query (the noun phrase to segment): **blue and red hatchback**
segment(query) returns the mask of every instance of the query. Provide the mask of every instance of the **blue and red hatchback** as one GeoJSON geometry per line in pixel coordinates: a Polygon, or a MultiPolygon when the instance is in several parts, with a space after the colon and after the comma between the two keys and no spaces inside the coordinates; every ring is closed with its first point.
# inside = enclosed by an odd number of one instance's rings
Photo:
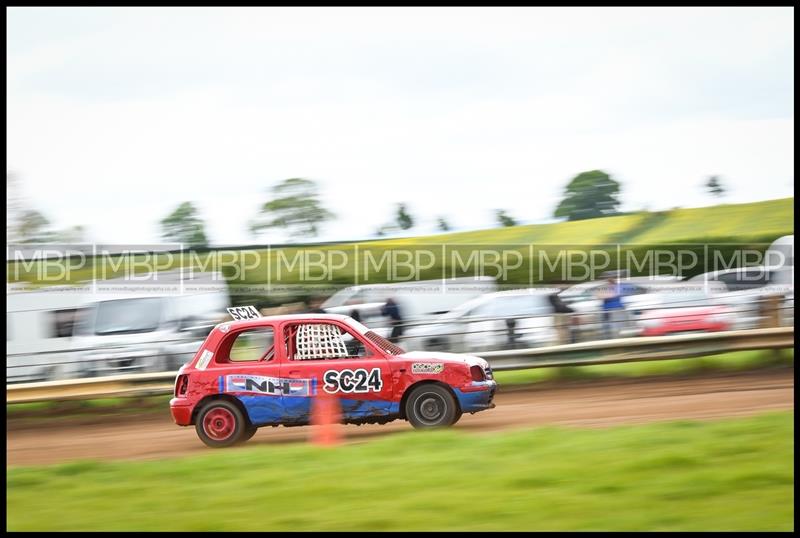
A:
{"type": "Polygon", "coordinates": [[[266,317],[223,323],[213,329],[192,360],[179,370],[170,407],[175,423],[182,426],[194,425],[201,440],[211,447],[229,446],[251,438],[259,426],[289,426],[309,424],[313,398],[322,392],[339,397],[343,422],[348,423],[384,423],[399,419],[406,419],[416,428],[446,427],[456,423],[463,413],[473,413],[492,408],[496,385],[487,361],[478,357],[436,352],[407,352],[346,315],[302,314],[298,315],[266,317]]]}

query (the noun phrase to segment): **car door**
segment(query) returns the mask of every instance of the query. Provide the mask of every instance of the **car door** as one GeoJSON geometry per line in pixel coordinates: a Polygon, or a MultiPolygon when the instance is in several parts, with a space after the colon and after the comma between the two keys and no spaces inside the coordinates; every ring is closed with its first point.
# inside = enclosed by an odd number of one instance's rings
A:
{"type": "Polygon", "coordinates": [[[222,340],[214,357],[214,363],[208,368],[218,371],[219,392],[235,396],[244,406],[253,425],[259,425],[280,423],[283,418],[283,397],[289,386],[280,379],[280,367],[275,345],[275,326],[269,325],[240,329],[229,334],[222,340]]]}
{"type": "Polygon", "coordinates": [[[291,389],[283,398],[285,421],[289,423],[305,423],[310,421],[314,396],[333,395],[339,398],[343,419],[354,420],[397,413],[400,405],[393,401],[392,372],[387,358],[360,334],[343,324],[334,321],[324,322],[287,322],[282,329],[282,336],[285,359],[281,364],[281,376],[288,380],[291,389]]]}
{"type": "MultiPolygon", "coordinates": [[[[542,319],[527,319],[534,314],[535,300],[534,296],[522,294],[496,297],[470,313],[470,320],[465,324],[464,339],[468,352],[500,350],[519,347],[522,337],[527,334],[530,339],[533,328],[542,326],[542,319]]],[[[551,320],[546,320],[545,324],[553,325],[551,320]]]]}
{"type": "Polygon", "coordinates": [[[557,338],[554,321],[554,309],[547,296],[542,294],[519,295],[515,310],[517,317],[515,325],[515,346],[527,348],[556,344],[557,338]]]}
{"type": "Polygon", "coordinates": [[[462,344],[458,350],[465,352],[477,352],[497,349],[498,344],[504,341],[506,328],[504,320],[499,319],[503,298],[494,297],[467,312],[457,331],[462,334],[458,335],[462,344]]]}

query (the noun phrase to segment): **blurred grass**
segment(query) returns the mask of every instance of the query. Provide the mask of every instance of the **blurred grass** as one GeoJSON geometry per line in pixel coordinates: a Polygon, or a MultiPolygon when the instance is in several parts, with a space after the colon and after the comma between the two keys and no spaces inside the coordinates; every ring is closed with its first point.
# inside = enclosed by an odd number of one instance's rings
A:
{"type": "Polygon", "coordinates": [[[698,231],[702,230],[703,236],[720,238],[725,237],[751,239],[757,236],[779,236],[793,232],[793,197],[747,204],[725,204],[698,209],[677,209],[667,212],[667,218],[654,227],[646,230],[642,234],[632,238],[633,242],[646,244],[655,243],[688,241],[698,236],[698,231]]]}
{"type": "Polygon", "coordinates": [[[626,378],[631,377],[688,375],[717,371],[740,371],[779,366],[793,366],[793,348],[781,350],[762,350],[733,352],[712,356],[666,360],[567,367],[558,367],[511,371],[496,371],[494,376],[500,386],[572,379],[626,378]]]}
{"type": "Polygon", "coordinates": [[[80,400],[73,400],[38,402],[7,404],[7,418],[21,417],[74,416],[88,415],[97,417],[106,414],[116,415],[121,413],[130,414],[153,412],[160,413],[168,413],[168,407],[172,394],[126,398],[121,397],[80,400]]]}
{"type": "Polygon", "coordinates": [[[793,412],[777,412],[754,417],[705,422],[687,421],[598,429],[541,428],[502,434],[476,435],[453,431],[399,433],[367,443],[327,449],[304,445],[263,445],[213,451],[204,456],[149,462],[78,462],[47,467],[7,469],[7,531],[54,530],[263,530],[349,530],[608,530],[631,531],[748,530],[793,531],[794,474],[793,412]]]}

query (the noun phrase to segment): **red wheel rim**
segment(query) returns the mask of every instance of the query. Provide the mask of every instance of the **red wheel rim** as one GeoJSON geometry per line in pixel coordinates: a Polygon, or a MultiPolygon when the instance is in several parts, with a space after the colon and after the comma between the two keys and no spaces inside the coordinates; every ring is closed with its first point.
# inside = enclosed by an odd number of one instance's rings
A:
{"type": "Polygon", "coordinates": [[[229,438],[233,433],[235,429],[236,423],[234,415],[228,409],[222,408],[216,408],[206,413],[203,419],[203,427],[204,431],[209,438],[219,441],[223,441],[229,438]]]}

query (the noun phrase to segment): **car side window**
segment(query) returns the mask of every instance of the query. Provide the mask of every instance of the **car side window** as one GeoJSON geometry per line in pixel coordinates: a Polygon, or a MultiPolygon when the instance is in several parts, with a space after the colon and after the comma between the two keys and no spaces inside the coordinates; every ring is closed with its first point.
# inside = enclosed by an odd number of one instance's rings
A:
{"type": "Polygon", "coordinates": [[[477,306],[471,310],[467,313],[467,317],[490,317],[494,313],[495,309],[495,301],[489,301],[477,306]]]}
{"type": "Polygon", "coordinates": [[[274,356],[274,332],[272,327],[259,327],[245,330],[237,334],[231,346],[228,356],[229,362],[252,362],[264,360],[271,360],[274,356]]]}
{"type": "Polygon", "coordinates": [[[334,324],[322,323],[301,323],[289,325],[285,329],[284,339],[286,346],[288,360],[328,360],[365,357],[371,356],[369,349],[354,335],[334,324]]]}
{"type": "Polygon", "coordinates": [[[719,278],[731,291],[755,288],[766,285],[768,276],[767,272],[761,269],[752,269],[746,270],[733,271],[729,273],[722,274],[719,278]]]}

